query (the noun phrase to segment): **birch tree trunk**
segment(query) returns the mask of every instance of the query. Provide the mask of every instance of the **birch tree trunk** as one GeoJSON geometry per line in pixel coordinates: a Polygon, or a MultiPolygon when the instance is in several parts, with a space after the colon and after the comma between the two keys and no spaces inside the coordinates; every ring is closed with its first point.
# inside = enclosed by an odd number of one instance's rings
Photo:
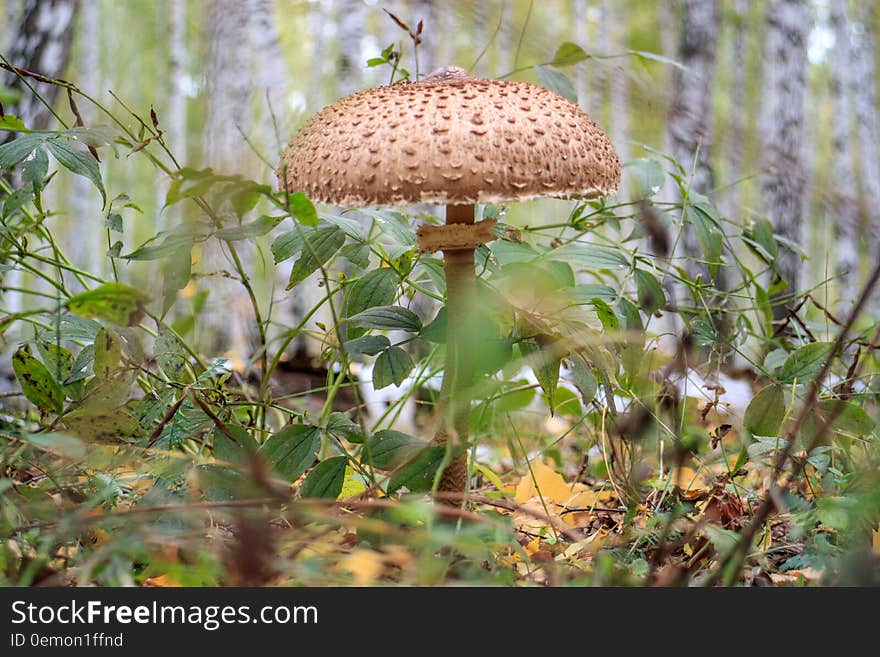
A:
{"type": "MultiPolygon", "coordinates": [[[[715,185],[712,161],[713,129],[713,108],[712,97],[717,59],[717,50],[721,21],[721,0],[685,0],[682,4],[682,23],[677,60],[689,70],[674,69],[671,90],[671,99],[668,115],[667,128],[670,153],[689,175],[689,190],[710,196],[715,185]]],[[[688,259],[689,265],[704,259],[693,226],[685,226],[682,238],[683,253],[688,259]]],[[[709,274],[706,266],[691,267],[693,274],[699,271],[709,274]]]]}
{"type": "Polygon", "coordinates": [[[749,7],[748,0],[732,0],[733,31],[730,46],[730,63],[731,67],[730,90],[730,117],[728,121],[728,132],[724,152],[728,171],[725,190],[719,202],[724,213],[728,217],[738,221],[742,216],[743,196],[741,180],[744,174],[743,166],[744,146],[746,138],[746,119],[747,109],[746,76],[748,44],[747,22],[749,7]]]}
{"type": "MultiPolygon", "coordinates": [[[[807,41],[812,21],[812,10],[807,0],[768,0],[764,57],[773,66],[767,66],[765,72],[762,126],[764,149],[764,174],[760,177],[765,209],[777,233],[786,240],[797,243],[804,218],[806,168],[804,158],[805,124],[805,105],[807,94],[807,41]]],[[[798,292],[801,273],[801,258],[799,253],[782,243],[779,248],[778,273],[788,286],[785,292],[774,299],[774,316],[778,319],[785,317],[784,299],[798,292]]]]}
{"type": "MultiPolygon", "coordinates": [[[[248,174],[248,165],[253,159],[241,134],[248,134],[250,126],[251,56],[249,37],[250,4],[236,0],[213,0],[207,7],[206,27],[207,37],[206,83],[207,99],[205,130],[205,164],[220,172],[248,174]]],[[[251,355],[251,333],[253,313],[241,284],[228,276],[235,276],[227,244],[211,239],[204,243],[197,272],[206,277],[204,284],[210,290],[199,326],[212,334],[202,334],[203,343],[210,352],[219,351],[230,357],[236,367],[251,355]]],[[[221,218],[231,218],[230,213],[221,208],[221,218]]]]}
{"type": "MultiPolygon", "coordinates": [[[[857,3],[858,11],[857,17],[860,24],[859,39],[851,51],[854,59],[852,66],[855,78],[854,93],[854,105],[856,124],[856,139],[859,155],[859,189],[862,200],[862,210],[866,252],[874,257],[880,250],[880,160],[877,155],[880,150],[880,125],[878,119],[876,80],[876,43],[877,7],[873,2],[857,3]]],[[[874,291],[870,307],[875,316],[880,316],[880,293],[874,291]]]]}
{"type": "MultiPolygon", "coordinates": [[[[91,182],[80,176],[73,176],[70,182],[70,206],[72,210],[72,230],[66,231],[66,242],[70,242],[72,233],[75,249],[70,251],[82,255],[78,263],[88,271],[103,274],[108,261],[106,254],[108,248],[99,199],[91,182]]],[[[100,52],[100,40],[97,36],[100,29],[100,0],[83,0],[79,9],[78,67],[77,85],[88,93],[99,97],[101,90],[100,52]]],[[[89,103],[81,103],[79,108],[87,127],[96,119],[93,106],[89,103]]]]}
{"type": "MultiPolygon", "coordinates": [[[[609,88],[609,103],[612,116],[611,127],[611,138],[621,162],[627,162],[630,158],[629,142],[630,138],[628,107],[628,58],[621,58],[611,74],[608,82],[609,88]]],[[[627,17],[624,3],[613,0],[603,0],[599,32],[605,35],[612,52],[618,53],[628,47],[626,35],[627,17]]]]}
{"type": "MultiPolygon", "coordinates": [[[[7,57],[13,65],[51,77],[61,77],[68,63],[78,4],[78,0],[25,0],[17,21],[11,29],[12,41],[7,57]]],[[[51,112],[28,88],[19,78],[10,74],[4,74],[4,85],[22,94],[13,106],[7,107],[6,111],[17,115],[29,129],[40,130],[50,128],[52,121],[51,112]]],[[[54,103],[59,93],[58,87],[29,80],[29,84],[35,88],[49,104],[54,103]]],[[[0,143],[5,143],[13,138],[13,133],[3,133],[0,143]]]]}
{"type": "Polygon", "coordinates": [[[858,281],[859,249],[859,239],[858,235],[859,213],[854,167],[852,108],[852,83],[851,68],[853,61],[851,38],[852,25],[849,18],[846,0],[832,0],[830,4],[829,25],[835,36],[835,45],[830,50],[830,89],[833,115],[832,134],[833,191],[829,196],[830,206],[826,215],[834,225],[836,234],[836,266],[838,289],[843,295],[851,295],[858,281]]]}
{"type": "Polygon", "coordinates": [[[363,86],[365,61],[363,45],[363,34],[367,20],[367,5],[361,0],[345,0],[339,2],[339,11],[337,22],[339,33],[338,68],[337,96],[342,97],[361,90],[363,86]]]}

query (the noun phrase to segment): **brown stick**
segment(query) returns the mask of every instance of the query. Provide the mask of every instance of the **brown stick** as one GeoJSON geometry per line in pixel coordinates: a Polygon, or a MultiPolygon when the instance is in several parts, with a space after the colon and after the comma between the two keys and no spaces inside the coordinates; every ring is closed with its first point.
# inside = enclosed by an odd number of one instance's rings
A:
{"type": "MultiPolygon", "coordinates": [[[[474,346],[470,337],[464,330],[473,311],[476,292],[474,248],[443,250],[444,255],[447,293],[447,309],[446,366],[440,396],[442,418],[440,430],[435,438],[437,444],[451,444],[454,450],[467,443],[469,432],[468,419],[470,408],[470,388],[472,384],[474,346]]],[[[453,492],[465,492],[467,488],[467,452],[455,454],[443,473],[438,487],[438,491],[453,492]]],[[[472,225],[475,220],[473,205],[452,205],[447,207],[446,225],[465,224],[472,225]]]]}

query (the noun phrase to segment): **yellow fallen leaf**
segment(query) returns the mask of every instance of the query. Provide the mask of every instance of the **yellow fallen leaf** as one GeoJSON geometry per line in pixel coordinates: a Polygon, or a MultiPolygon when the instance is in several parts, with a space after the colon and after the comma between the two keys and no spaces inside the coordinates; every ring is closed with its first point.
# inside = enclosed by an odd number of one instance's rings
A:
{"type": "Polygon", "coordinates": [[[880,523],[878,523],[878,530],[872,530],[872,545],[874,553],[880,554],[880,523]]]}
{"type": "Polygon", "coordinates": [[[534,497],[542,497],[545,502],[555,502],[561,505],[572,496],[572,489],[559,474],[540,461],[534,461],[531,465],[531,472],[525,474],[517,487],[515,501],[521,504],[534,497]]]}
{"type": "Polygon", "coordinates": [[[174,577],[168,574],[161,575],[148,578],[143,582],[143,587],[180,587],[181,585],[179,581],[174,577]]]}
{"type": "Polygon", "coordinates": [[[802,580],[808,582],[817,582],[822,579],[823,572],[812,568],[786,571],[785,573],[770,573],[770,578],[772,582],[777,584],[798,583],[802,580]]]}
{"type": "Polygon", "coordinates": [[[536,537],[523,546],[526,553],[531,557],[540,550],[540,541],[539,537],[536,537]]]}
{"type": "Polygon", "coordinates": [[[350,572],[354,578],[354,584],[357,586],[367,586],[377,579],[382,574],[384,558],[383,555],[373,550],[363,549],[358,549],[343,558],[339,563],[339,568],[350,572]]]}

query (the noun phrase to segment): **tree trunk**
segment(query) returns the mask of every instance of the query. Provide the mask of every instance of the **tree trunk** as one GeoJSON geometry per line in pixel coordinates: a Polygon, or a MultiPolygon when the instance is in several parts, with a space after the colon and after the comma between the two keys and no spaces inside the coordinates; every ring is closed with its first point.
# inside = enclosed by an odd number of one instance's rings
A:
{"type": "Polygon", "coordinates": [[[859,248],[859,212],[855,176],[852,131],[852,83],[851,68],[853,61],[851,38],[852,26],[849,18],[846,0],[831,0],[829,22],[835,37],[834,47],[830,49],[830,92],[834,119],[831,123],[832,134],[833,192],[827,196],[830,206],[826,215],[834,225],[836,234],[836,256],[835,268],[838,276],[837,287],[841,300],[848,296],[854,302],[855,287],[858,282],[859,248]]]}
{"type": "Polygon", "coordinates": [[[746,126],[747,106],[746,79],[748,44],[748,27],[749,0],[733,0],[732,10],[734,23],[732,37],[730,41],[730,62],[731,68],[730,91],[730,110],[728,124],[727,142],[724,149],[728,167],[726,184],[723,194],[723,198],[719,200],[726,216],[736,221],[743,217],[743,196],[741,179],[744,175],[743,165],[744,147],[746,136],[746,126]]]}
{"type": "MultiPolygon", "coordinates": [[[[880,160],[877,155],[880,150],[880,127],[878,123],[876,81],[876,40],[877,6],[870,2],[857,3],[858,11],[857,17],[861,27],[858,44],[851,50],[854,60],[852,66],[855,80],[854,95],[854,104],[856,123],[856,141],[859,154],[859,185],[862,202],[862,213],[866,252],[871,255],[880,252],[880,160]]],[[[880,293],[875,291],[869,306],[876,316],[880,315],[880,293]]]]}
{"type": "Polygon", "coordinates": [[[339,44],[337,74],[337,95],[341,97],[346,96],[362,89],[364,82],[365,59],[363,44],[363,35],[365,26],[367,22],[367,7],[363,0],[346,0],[339,3],[339,12],[337,20],[339,44]]]}
{"type": "MultiPolygon", "coordinates": [[[[18,21],[10,31],[13,37],[8,57],[13,65],[51,77],[61,77],[68,63],[78,4],[78,0],[25,0],[18,21]]],[[[5,108],[7,112],[17,115],[29,129],[38,130],[48,129],[52,123],[52,113],[28,88],[19,78],[10,74],[4,74],[4,85],[22,94],[14,105],[5,108]]],[[[29,84],[35,88],[48,103],[53,104],[61,91],[58,87],[29,80],[29,84]]],[[[0,143],[5,143],[13,138],[13,133],[3,133],[0,143]]]]}
{"type": "MultiPolygon", "coordinates": [[[[760,180],[766,213],[773,223],[776,232],[786,240],[797,243],[803,221],[804,203],[808,190],[804,189],[806,177],[804,154],[805,128],[805,106],[807,94],[807,43],[812,21],[812,10],[807,0],[769,0],[766,18],[766,30],[764,56],[766,62],[773,62],[765,70],[762,128],[764,147],[764,172],[760,180]]],[[[774,299],[774,315],[778,320],[786,316],[785,302],[798,292],[801,269],[801,256],[794,250],[781,243],[779,250],[778,273],[789,287],[774,299]]]]}
{"type": "MultiPolygon", "coordinates": [[[[249,176],[248,163],[254,160],[241,134],[248,134],[250,126],[250,94],[252,82],[251,57],[249,34],[250,4],[236,0],[214,0],[207,7],[206,31],[208,36],[206,67],[207,101],[205,128],[205,164],[224,174],[240,173],[249,176]]],[[[248,358],[252,352],[250,330],[254,320],[246,294],[239,282],[226,278],[226,273],[233,273],[233,264],[227,251],[228,246],[212,239],[204,243],[198,265],[198,272],[209,277],[204,282],[210,291],[199,327],[210,328],[211,333],[201,335],[207,351],[224,353],[232,359],[234,365],[248,358]]],[[[230,214],[221,210],[221,217],[230,214]]]]}
{"type": "MultiPolygon", "coordinates": [[[[689,191],[711,196],[715,185],[712,161],[713,129],[713,108],[712,97],[717,59],[717,46],[721,23],[721,0],[685,0],[682,4],[682,23],[677,60],[690,70],[674,69],[667,126],[670,153],[689,176],[689,191]]],[[[701,272],[708,278],[708,267],[695,265],[704,258],[693,227],[685,226],[682,238],[683,253],[688,259],[688,265],[692,275],[701,272]]]]}
{"type": "MultiPolygon", "coordinates": [[[[629,106],[628,93],[628,58],[622,58],[610,74],[609,85],[609,102],[612,118],[610,136],[621,162],[627,162],[630,158],[629,142],[630,138],[628,110],[629,106]]],[[[629,47],[627,35],[627,17],[624,3],[614,0],[603,0],[601,10],[600,33],[605,35],[612,52],[619,53],[629,47]]]]}

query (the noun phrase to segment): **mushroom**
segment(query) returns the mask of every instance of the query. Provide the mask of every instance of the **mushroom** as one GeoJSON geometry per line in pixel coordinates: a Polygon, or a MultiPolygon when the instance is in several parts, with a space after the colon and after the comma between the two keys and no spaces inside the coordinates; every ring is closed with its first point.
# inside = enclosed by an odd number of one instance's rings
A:
{"type": "Polygon", "coordinates": [[[570,199],[594,198],[615,192],[620,182],[620,160],[606,134],[575,103],[545,88],[518,81],[480,79],[457,67],[443,67],[416,83],[402,83],[367,90],[341,99],[310,118],[285,149],[279,169],[280,183],[290,192],[303,192],[314,200],[351,207],[396,204],[430,203],[447,205],[445,226],[423,226],[417,231],[420,251],[443,251],[447,288],[447,359],[440,399],[444,419],[434,439],[436,444],[450,444],[455,450],[441,477],[439,490],[463,492],[467,485],[467,454],[458,448],[467,443],[474,346],[462,329],[476,292],[474,248],[492,239],[493,219],[475,223],[475,204],[526,200],[547,196],[570,199]]]}

